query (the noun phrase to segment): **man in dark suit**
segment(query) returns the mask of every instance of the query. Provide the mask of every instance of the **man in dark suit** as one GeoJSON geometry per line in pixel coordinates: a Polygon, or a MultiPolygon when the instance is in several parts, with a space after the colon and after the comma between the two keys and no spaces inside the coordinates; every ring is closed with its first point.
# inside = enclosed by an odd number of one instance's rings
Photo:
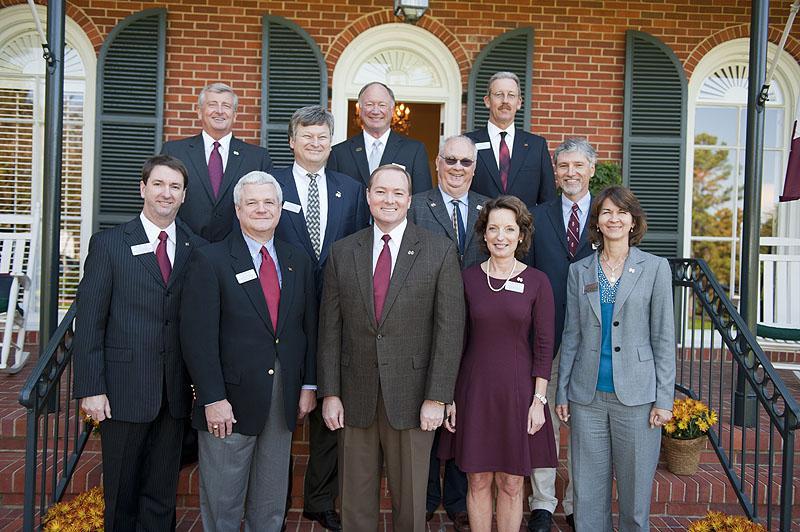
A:
{"type": "MultiPolygon", "coordinates": [[[[298,109],[291,118],[288,132],[290,145],[296,157],[292,166],[274,171],[273,175],[281,185],[284,201],[281,219],[276,230],[276,237],[303,249],[315,266],[317,297],[321,297],[323,274],[323,268],[333,243],[369,225],[369,213],[366,203],[364,186],[348,176],[324,168],[330,153],[334,121],[331,113],[321,106],[315,105],[298,109]]],[[[304,485],[304,517],[318,522],[327,529],[336,531],[341,530],[340,520],[334,506],[338,492],[337,471],[337,435],[325,427],[320,409],[316,408],[309,417],[309,440],[310,450],[304,485]]]]}
{"type": "MultiPolygon", "coordinates": [[[[446,237],[452,241],[459,251],[460,266],[464,269],[489,258],[480,250],[479,241],[481,236],[474,234],[474,226],[483,204],[490,199],[469,190],[474,173],[477,151],[474,142],[466,136],[452,136],[443,143],[437,158],[438,188],[432,190],[414,194],[409,212],[409,220],[418,226],[446,237]]],[[[454,525],[456,531],[469,530],[469,521],[466,510],[467,478],[452,459],[445,461],[444,484],[443,491],[440,485],[440,462],[437,455],[440,428],[436,433],[432,449],[428,482],[426,516],[429,521],[441,502],[454,525]]]]}
{"type": "Polygon", "coordinates": [[[391,122],[395,105],[395,97],[393,91],[381,82],[370,82],[360,89],[358,100],[358,112],[363,125],[362,132],[334,146],[327,164],[328,169],[341,172],[352,177],[366,185],[372,172],[380,165],[393,164],[401,165],[412,177],[412,193],[421,192],[433,188],[427,153],[423,143],[391,131],[391,122]]]}
{"type": "Polygon", "coordinates": [[[515,128],[514,117],[523,104],[519,78],[511,72],[499,72],[490,77],[484,102],[490,114],[487,126],[466,134],[477,144],[479,157],[471,190],[492,198],[505,194],[517,196],[531,209],[536,205],[555,198],[555,187],[553,169],[546,141],[543,137],[515,128]]]}
{"type": "MultiPolygon", "coordinates": [[[[595,150],[585,139],[570,138],[557,147],[554,153],[556,181],[562,192],[561,197],[536,207],[533,211],[535,231],[530,253],[527,262],[547,275],[553,289],[555,305],[555,328],[554,361],[547,391],[548,406],[551,410],[551,417],[558,451],[560,425],[559,418],[553,411],[558,378],[559,351],[566,313],[567,279],[570,265],[592,253],[586,228],[591,202],[589,183],[594,174],[597,157],[595,150]]],[[[533,490],[529,502],[532,513],[528,523],[528,529],[534,532],[550,530],[553,514],[558,502],[555,492],[555,468],[534,469],[531,478],[533,490]]],[[[574,527],[572,500],[571,471],[571,460],[568,452],[567,470],[568,480],[562,504],[569,524],[574,527]]]]}
{"type": "Polygon", "coordinates": [[[292,433],[296,423],[315,407],[317,310],[313,266],[305,253],[273,236],[281,214],[282,193],[278,182],[266,172],[254,171],[243,176],[234,188],[233,195],[241,230],[232,231],[222,242],[211,244],[198,252],[189,267],[181,307],[180,333],[184,359],[195,386],[196,398],[192,421],[199,437],[200,505],[204,531],[238,531],[243,517],[246,531],[278,532],[283,526],[292,433]]]}
{"type": "Polygon", "coordinates": [[[143,166],[140,190],[144,202],[141,214],[129,222],[93,235],[77,297],[77,325],[74,343],[74,396],[80,399],[81,409],[100,424],[105,508],[105,530],[117,532],[138,530],[161,531],[174,530],[176,495],[184,421],[191,408],[191,393],[178,342],[178,313],[186,263],[197,247],[205,243],[175,217],[185,196],[187,173],[182,163],[173,157],[161,155],[148,159],[143,166]]]}
{"type": "Polygon", "coordinates": [[[253,170],[270,171],[273,165],[265,148],[243,142],[231,134],[239,100],[232,88],[222,83],[214,83],[202,88],[198,102],[198,116],[202,125],[202,132],[195,136],[167,142],[163,145],[162,153],[172,155],[183,161],[189,172],[189,185],[185,201],[179,212],[180,218],[196,233],[211,242],[216,242],[225,238],[231,231],[236,219],[232,197],[233,186],[241,176],[253,170]]]}
{"type": "Polygon", "coordinates": [[[378,527],[381,471],[385,460],[393,511],[393,528],[407,532],[426,531],[425,502],[430,451],[435,431],[443,421],[445,404],[451,402],[461,354],[465,316],[463,292],[455,244],[442,237],[419,228],[405,219],[410,203],[410,176],[397,165],[385,165],[374,170],[366,193],[374,225],[335,243],[326,266],[320,317],[318,395],[323,398],[323,420],[331,430],[339,430],[339,479],[343,530],[350,532],[373,532],[378,527]]]}

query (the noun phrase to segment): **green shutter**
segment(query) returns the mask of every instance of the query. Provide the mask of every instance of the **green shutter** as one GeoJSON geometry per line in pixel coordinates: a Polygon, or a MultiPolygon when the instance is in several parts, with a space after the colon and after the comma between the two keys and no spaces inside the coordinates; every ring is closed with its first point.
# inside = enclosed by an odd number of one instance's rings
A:
{"type": "Polygon", "coordinates": [[[643,32],[628,30],[626,34],[626,48],[623,164],[623,181],[638,197],[647,215],[648,231],[641,246],[645,250],[666,257],[677,257],[681,249],[683,196],[684,192],[686,105],[687,82],[682,65],[673,52],[656,38],[643,32]]]}
{"type": "MultiPolygon", "coordinates": [[[[262,62],[262,92],[261,143],[269,152],[275,167],[287,166],[293,162],[293,155],[287,140],[288,123],[294,111],[301,107],[309,105],[324,105],[327,109],[328,93],[327,67],[319,47],[305,31],[294,23],[280,17],[265,15],[263,19],[262,62]]],[[[345,127],[345,123],[338,126],[345,127]]]]}
{"type": "Polygon", "coordinates": [[[486,125],[489,117],[489,112],[483,101],[488,81],[493,74],[500,71],[509,71],[514,73],[520,78],[523,100],[523,108],[515,116],[515,126],[525,130],[530,130],[531,101],[533,38],[533,28],[520,28],[497,37],[482,50],[476,59],[471,70],[468,83],[467,124],[467,132],[486,125]]]}
{"type": "Polygon", "coordinates": [[[112,30],[101,48],[98,66],[97,94],[96,191],[94,224],[96,229],[113,226],[128,220],[140,212],[142,203],[139,190],[142,166],[145,160],[160,151],[162,139],[166,25],[167,10],[158,8],[146,10],[127,17],[112,30]]]}

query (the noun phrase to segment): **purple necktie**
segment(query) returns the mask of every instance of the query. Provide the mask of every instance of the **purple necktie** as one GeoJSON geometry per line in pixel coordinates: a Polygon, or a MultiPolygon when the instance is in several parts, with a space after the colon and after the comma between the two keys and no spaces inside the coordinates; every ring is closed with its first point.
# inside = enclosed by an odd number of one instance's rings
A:
{"type": "Polygon", "coordinates": [[[578,212],[578,204],[573,203],[567,229],[567,240],[570,257],[574,257],[578,248],[580,227],[578,212]]]}
{"type": "Polygon", "coordinates": [[[373,278],[373,289],[375,313],[377,324],[381,321],[383,307],[389,287],[391,275],[391,252],[389,248],[388,243],[391,237],[385,233],[382,237],[384,244],[377,261],[373,278]]]}
{"type": "Polygon", "coordinates": [[[167,253],[167,244],[168,236],[165,231],[161,231],[158,236],[159,241],[155,253],[157,262],[165,284],[168,282],[172,270],[172,266],[167,253]]]}
{"type": "Polygon", "coordinates": [[[215,141],[213,144],[213,148],[209,157],[208,166],[209,179],[215,198],[218,197],[224,171],[223,168],[222,158],[219,151],[220,143],[215,141]]]}
{"type": "Polygon", "coordinates": [[[264,245],[260,250],[262,261],[259,270],[259,280],[267,305],[273,327],[273,331],[277,331],[277,322],[280,298],[280,286],[277,274],[276,265],[264,245]]]}
{"type": "Polygon", "coordinates": [[[499,171],[504,194],[507,190],[508,184],[508,179],[510,168],[510,153],[507,145],[505,139],[507,132],[504,131],[500,133],[499,156],[499,171]]]}

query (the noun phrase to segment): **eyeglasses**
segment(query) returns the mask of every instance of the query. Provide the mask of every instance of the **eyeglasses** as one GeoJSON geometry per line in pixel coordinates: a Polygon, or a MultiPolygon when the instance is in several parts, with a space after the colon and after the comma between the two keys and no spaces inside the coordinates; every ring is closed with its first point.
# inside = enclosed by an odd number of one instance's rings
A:
{"type": "Polygon", "coordinates": [[[516,101],[519,96],[515,93],[511,92],[507,93],[499,92],[490,93],[492,97],[500,101],[508,100],[509,101],[516,101]]]}
{"type": "Polygon", "coordinates": [[[453,166],[457,163],[461,162],[460,163],[462,167],[467,168],[471,166],[474,162],[474,160],[466,158],[459,159],[454,157],[448,157],[438,156],[449,166],[453,166]]]}

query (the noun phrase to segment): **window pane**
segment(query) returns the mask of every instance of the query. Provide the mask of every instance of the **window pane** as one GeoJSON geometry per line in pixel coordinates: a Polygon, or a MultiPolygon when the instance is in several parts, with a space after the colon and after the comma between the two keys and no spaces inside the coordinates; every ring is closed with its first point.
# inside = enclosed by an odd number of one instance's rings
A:
{"type": "Polygon", "coordinates": [[[692,241],[692,256],[706,261],[719,282],[726,290],[730,292],[731,275],[731,242],[707,241],[692,241]]]}
{"type": "Polygon", "coordinates": [[[785,171],[783,160],[782,152],[778,151],[764,150],[762,181],[761,218],[762,225],[760,234],[763,236],[773,236],[773,222],[779,197],[782,192],[785,171]]]}
{"type": "Polygon", "coordinates": [[[769,108],[766,110],[765,125],[765,131],[764,144],[765,148],[783,148],[784,144],[784,132],[785,128],[784,117],[784,108],[769,108]]]}
{"type": "Polygon", "coordinates": [[[736,151],[724,148],[718,149],[710,149],[696,148],[694,154],[694,169],[692,215],[692,234],[696,236],[732,236],[732,192],[735,183],[733,179],[734,165],[736,151]]]}
{"type": "Polygon", "coordinates": [[[736,144],[737,116],[737,109],[734,107],[704,107],[698,106],[696,110],[695,119],[695,145],[726,145],[731,146],[736,144]]]}

